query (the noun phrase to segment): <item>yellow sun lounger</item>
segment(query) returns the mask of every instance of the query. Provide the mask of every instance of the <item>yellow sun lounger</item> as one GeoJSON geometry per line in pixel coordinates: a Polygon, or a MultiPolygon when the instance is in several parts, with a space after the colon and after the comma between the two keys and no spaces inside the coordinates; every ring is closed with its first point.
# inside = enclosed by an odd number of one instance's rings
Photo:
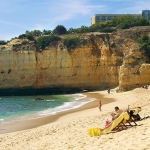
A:
{"type": "Polygon", "coordinates": [[[119,117],[112,122],[109,126],[104,129],[96,128],[92,128],[88,129],[88,134],[91,136],[99,136],[100,135],[109,133],[119,125],[122,121],[125,122],[127,121],[125,120],[129,120],[129,114],[127,112],[123,112],[119,117]]]}

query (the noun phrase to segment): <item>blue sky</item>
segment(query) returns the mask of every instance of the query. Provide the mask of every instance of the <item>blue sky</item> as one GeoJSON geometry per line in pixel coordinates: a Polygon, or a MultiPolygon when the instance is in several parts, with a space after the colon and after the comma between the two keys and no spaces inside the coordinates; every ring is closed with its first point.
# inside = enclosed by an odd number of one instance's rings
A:
{"type": "Polygon", "coordinates": [[[142,10],[150,10],[150,0],[0,0],[0,40],[9,40],[14,37],[18,36],[21,34],[25,33],[26,30],[32,31],[36,29],[43,31],[43,29],[49,30],[53,30],[57,25],[62,25],[66,27],[66,29],[73,28],[78,28],[82,26],[82,25],[87,26],[91,26],[91,17],[96,14],[110,13],[113,14],[138,14],[142,10]]]}

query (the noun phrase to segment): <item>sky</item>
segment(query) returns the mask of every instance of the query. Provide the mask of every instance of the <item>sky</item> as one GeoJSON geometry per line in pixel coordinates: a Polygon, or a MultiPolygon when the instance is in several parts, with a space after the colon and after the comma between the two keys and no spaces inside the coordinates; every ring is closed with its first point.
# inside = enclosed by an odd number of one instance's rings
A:
{"type": "Polygon", "coordinates": [[[54,30],[57,25],[63,25],[67,30],[70,28],[79,28],[82,26],[91,26],[91,17],[97,14],[138,14],[142,10],[150,10],[150,0],[0,0],[0,40],[4,40],[6,41],[25,33],[27,31],[39,30],[43,31],[44,29],[49,30],[54,30]]]}

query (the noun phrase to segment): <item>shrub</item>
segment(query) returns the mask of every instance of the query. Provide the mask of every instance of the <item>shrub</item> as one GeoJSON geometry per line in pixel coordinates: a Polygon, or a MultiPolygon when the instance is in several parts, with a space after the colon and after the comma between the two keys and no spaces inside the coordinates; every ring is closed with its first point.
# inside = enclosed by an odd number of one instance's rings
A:
{"type": "Polygon", "coordinates": [[[57,36],[42,36],[38,38],[37,41],[37,45],[41,48],[43,49],[47,46],[52,42],[61,40],[61,38],[57,36]]]}
{"type": "Polygon", "coordinates": [[[102,32],[110,33],[114,31],[115,31],[117,30],[111,27],[107,27],[100,30],[102,32]]]}
{"type": "Polygon", "coordinates": [[[26,41],[22,41],[22,43],[20,44],[25,45],[29,43],[30,42],[26,41]]]}
{"type": "Polygon", "coordinates": [[[17,37],[20,39],[22,39],[27,37],[26,34],[22,34],[17,37]]]}
{"type": "Polygon", "coordinates": [[[8,43],[7,42],[2,40],[0,40],[0,45],[4,45],[8,43]]]}
{"type": "Polygon", "coordinates": [[[33,36],[31,35],[27,35],[27,39],[31,41],[34,41],[35,40],[33,36]]]}
{"type": "Polygon", "coordinates": [[[143,36],[143,37],[139,39],[140,45],[140,50],[144,50],[145,51],[145,55],[150,58],[150,37],[146,35],[143,36]]]}
{"type": "Polygon", "coordinates": [[[116,28],[121,29],[129,29],[129,25],[126,23],[120,23],[119,26],[118,24],[116,28]]]}
{"type": "Polygon", "coordinates": [[[71,37],[73,38],[68,38],[64,39],[64,42],[63,42],[66,47],[69,48],[76,48],[76,47],[79,43],[80,42],[80,38],[78,37],[71,37]]]}

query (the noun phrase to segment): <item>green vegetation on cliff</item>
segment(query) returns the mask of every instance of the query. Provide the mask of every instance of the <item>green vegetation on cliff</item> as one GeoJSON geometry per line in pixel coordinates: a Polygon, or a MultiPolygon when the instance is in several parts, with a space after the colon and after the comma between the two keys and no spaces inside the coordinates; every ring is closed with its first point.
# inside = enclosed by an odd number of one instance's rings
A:
{"type": "Polygon", "coordinates": [[[63,44],[64,42],[64,45],[69,49],[67,50],[71,50],[69,48],[73,49],[76,48],[76,47],[79,43],[80,42],[80,38],[78,37],[73,37],[69,38],[65,38],[63,44]]]}
{"type": "Polygon", "coordinates": [[[55,41],[57,41],[61,40],[61,38],[57,36],[52,36],[54,35],[50,36],[42,36],[37,38],[37,44],[39,48],[43,49],[51,43],[55,41]]]}
{"type": "Polygon", "coordinates": [[[150,24],[150,22],[144,18],[135,18],[131,15],[123,15],[117,18],[113,18],[112,20],[108,21],[103,21],[93,25],[89,26],[90,27],[84,26],[84,25],[78,28],[70,28],[67,30],[63,25],[59,25],[53,30],[45,30],[45,29],[42,31],[38,30],[30,31],[26,31],[26,33],[25,34],[29,36],[29,35],[35,37],[39,37],[45,35],[60,35],[69,34],[73,34],[77,33],[77,34],[81,33],[98,32],[112,32],[117,30],[118,29],[127,29],[131,27],[140,26],[149,26],[150,24]]]}
{"type": "MultiPolygon", "coordinates": [[[[37,51],[42,50],[44,50],[47,46],[52,45],[56,45],[58,41],[62,40],[63,38],[63,43],[67,48],[68,51],[75,48],[80,44],[82,43],[83,45],[83,41],[82,37],[81,39],[77,36],[81,33],[102,32],[110,33],[119,29],[129,29],[130,27],[141,26],[149,26],[150,24],[145,18],[134,18],[133,16],[129,15],[123,15],[121,16],[113,19],[109,21],[103,21],[96,24],[92,25],[88,27],[86,26],[82,26],[79,28],[69,28],[67,32],[67,30],[63,25],[59,25],[53,30],[45,30],[45,29],[42,31],[39,30],[27,31],[23,34],[19,35],[18,38],[24,40],[24,39],[28,39],[29,43],[30,44],[35,46],[37,51]],[[67,37],[64,35],[69,34],[71,35],[67,35],[67,37]]],[[[147,56],[150,57],[150,50],[149,38],[147,42],[144,36],[140,41],[140,49],[144,49],[147,56]]],[[[0,45],[4,45],[8,42],[0,40],[0,45]]],[[[22,46],[23,45],[27,44],[27,40],[26,42],[22,42],[22,46]]],[[[137,36],[139,35],[135,35],[135,39],[137,36]]],[[[12,38],[12,40],[14,39],[18,39],[16,38],[12,38]]],[[[15,45],[19,46],[17,44],[13,44],[15,45]]],[[[131,34],[130,37],[132,36],[131,34]]]]}
{"type": "Polygon", "coordinates": [[[7,42],[3,40],[0,40],[0,45],[5,45],[7,42]]]}
{"type": "MultiPolygon", "coordinates": [[[[59,35],[70,34],[74,34],[94,32],[112,32],[117,30],[118,29],[127,29],[131,27],[140,26],[149,26],[150,24],[150,22],[144,18],[135,18],[131,15],[123,15],[108,21],[103,21],[90,26],[89,27],[87,26],[82,25],[81,27],[77,28],[72,28],[72,27],[67,30],[63,25],[58,25],[53,29],[55,30],[48,30],[44,29],[43,31],[38,30],[28,31],[28,30],[23,34],[19,35],[19,37],[18,38],[26,36],[29,40],[33,40],[38,37],[45,35],[59,35]]],[[[10,40],[16,39],[18,37],[14,37],[10,40]]],[[[0,41],[0,45],[3,45],[2,41],[0,41]]],[[[7,42],[5,41],[4,41],[5,43],[7,42]]]]}
{"type": "Polygon", "coordinates": [[[68,34],[73,33],[80,33],[97,32],[112,32],[117,30],[118,29],[127,29],[131,27],[140,26],[146,26],[150,25],[150,22],[144,18],[135,18],[131,15],[122,15],[117,18],[113,18],[113,19],[109,21],[107,20],[108,21],[103,21],[95,24],[88,27],[84,26],[82,26],[79,28],[75,29],[71,28],[68,30],[68,34]]]}
{"type": "Polygon", "coordinates": [[[67,33],[67,29],[62,25],[58,25],[53,31],[53,35],[54,34],[62,35],[67,33]]]}
{"type": "Polygon", "coordinates": [[[144,50],[145,51],[145,55],[149,58],[150,58],[150,37],[147,35],[142,36],[139,40],[140,44],[140,50],[144,50]]]}

